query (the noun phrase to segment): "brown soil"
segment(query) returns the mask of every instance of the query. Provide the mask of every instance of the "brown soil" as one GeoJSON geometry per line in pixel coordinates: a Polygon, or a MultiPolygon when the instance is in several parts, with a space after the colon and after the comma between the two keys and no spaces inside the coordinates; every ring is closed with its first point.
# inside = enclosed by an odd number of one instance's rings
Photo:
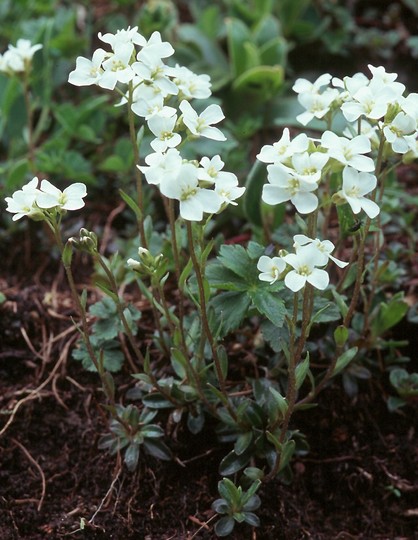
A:
{"type": "MultiPolygon", "coordinates": [[[[211,503],[217,497],[218,465],[228,449],[218,443],[212,429],[195,437],[180,427],[171,443],[175,460],[166,464],[143,455],[137,473],[129,473],[119,459],[97,449],[98,438],[106,429],[106,416],[99,404],[102,399],[96,388],[96,376],[85,372],[69,356],[67,347],[77,337],[70,323],[71,303],[55,282],[53,295],[40,281],[35,285],[16,288],[14,294],[8,289],[8,300],[1,309],[0,406],[3,425],[12,420],[0,440],[0,540],[63,538],[83,539],[214,539],[211,503]]],[[[318,407],[295,416],[294,425],[307,435],[311,450],[308,456],[293,461],[294,482],[289,486],[275,481],[260,491],[263,503],[259,513],[263,526],[254,530],[245,525],[236,528],[235,539],[408,539],[417,538],[418,518],[418,410],[411,405],[397,413],[389,413],[385,404],[386,391],[371,383],[362,384],[357,398],[350,401],[337,382],[320,396],[318,407]]],[[[122,373],[118,382],[125,385],[130,378],[122,373]]]]}

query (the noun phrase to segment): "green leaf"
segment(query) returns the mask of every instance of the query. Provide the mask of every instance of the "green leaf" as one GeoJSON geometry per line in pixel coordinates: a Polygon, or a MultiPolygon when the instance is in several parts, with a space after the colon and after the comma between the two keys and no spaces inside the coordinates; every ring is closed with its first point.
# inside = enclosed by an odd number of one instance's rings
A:
{"type": "Polygon", "coordinates": [[[228,516],[225,516],[215,523],[214,529],[215,533],[218,537],[223,537],[227,536],[233,531],[235,524],[235,522],[233,518],[228,516]]]}
{"type": "Polygon", "coordinates": [[[251,301],[247,294],[241,292],[227,291],[229,292],[222,293],[212,299],[210,305],[214,308],[216,313],[222,322],[222,327],[224,335],[230,331],[238,328],[246,315],[251,302],[251,301]]]}
{"type": "Polygon", "coordinates": [[[269,391],[271,394],[270,401],[274,402],[274,403],[283,418],[288,408],[288,404],[286,398],[281,395],[278,391],[271,386],[269,387],[269,391]]]}
{"type": "Polygon", "coordinates": [[[137,465],[139,456],[139,445],[135,443],[131,443],[127,448],[125,452],[124,459],[124,461],[129,471],[134,471],[137,465]]]}
{"type": "Polygon", "coordinates": [[[377,315],[373,318],[371,326],[372,333],[374,337],[381,336],[386,331],[400,322],[406,314],[409,308],[408,304],[403,299],[403,292],[397,294],[387,303],[381,303],[377,315]]]}
{"type": "Polygon", "coordinates": [[[232,73],[234,78],[236,78],[246,70],[247,64],[247,55],[244,47],[246,42],[251,42],[251,36],[248,28],[240,19],[230,18],[225,21],[226,25],[229,56],[231,60],[232,73]]]}
{"type": "Polygon", "coordinates": [[[138,221],[141,220],[142,214],[142,213],[139,207],[135,201],[126,193],[122,190],[120,188],[119,193],[120,195],[123,200],[135,214],[136,217],[138,221]]]}
{"type": "Polygon", "coordinates": [[[143,444],[145,451],[150,455],[158,459],[168,461],[172,459],[172,454],[170,450],[163,441],[159,440],[152,440],[146,439],[143,444]]]}
{"type": "Polygon", "coordinates": [[[242,433],[237,439],[234,445],[234,450],[236,454],[237,455],[241,455],[251,444],[253,440],[253,432],[251,431],[247,431],[249,432],[242,433]]]}
{"type": "Polygon", "coordinates": [[[254,527],[256,527],[260,526],[260,520],[257,515],[252,512],[247,512],[246,510],[244,513],[245,516],[244,521],[250,525],[254,527]]]}
{"type": "Polygon", "coordinates": [[[245,214],[250,223],[258,226],[262,226],[261,207],[261,197],[263,186],[266,181],[267,177],[266,165],[258,160],[255,161],[249,173],[245,184],[246,188],[243,200],[243,206],[245,214]]]}
{"type": "MultiPolygon", "coordinates": [[[[282,327],[287,313],[284,302],[275,292],[273,293],[266,287],[261,287],[255,290],[250,290],[249,294],[255,306],[260,313],[265,316],[277,327],[282,327]]],[[[279,284],[284,287],[283,283],[279,284]]]]}
{"type": "Polygon", "coordinates": [[[223,345],[219,345],[217,349],[217,352],[221,368],[223,378],[224,378],[225,381],[228,375],[228,355],[226,350],[224,346],[223,345]]]}
{"type": "Polygon", "coordinates": [[[225,290],[238,291],[247,291],[248,285],[244,279],[240,277],[230,269],[226,268],[223,264],[215,260],[214,261],[210,261],[206,269],[206,276],[210,284],[213,288],[225,290]]]}
{"type": "Polygon", "coordinates": [[[158,409],[173,408],[173,404],[169,401],[161,394],[159,392],[155,392],[147,395],[142,400],[143,404],[148,407],[154,409],[158,409]]]}
{"type": "Polygon", "coordinates": [[[344,326],[343,325],[339,325],[334,331],[334,338],[335,342],[338,347],[343,347],[347,341],[348,337],[349,337],[349,333],[348,329],[344,326]]]}
{"type": "Polygon", "coordinates": [[[249,257],[247,252],[244,247],[238,244],[232,245],[227,245],[223,244],[220,249],[220,253],[218,259],[225,267],[233,271],[234,273],[248,281],[249,274],[255,275],[254,266],[255,268],[254,262],[249,257]]]}
{"type": "Polygon", "coordinates": [[[223,478],[222,480],[218,482],[218,491],[221,496],[228,503],[232,506],[237,506],[240,502],[240,493],[238,489],[235,485],[231,480],[227,478],[223,478]]]}
{"type": "Polygon", "coordinates": [[[279,471],[277,472],[281,472],[289,463],[294,453],[296,444],[294,440],[289,440],[283,444],[282,449],[280,456],[280,462],[279,471]]]}
{"type": "Polygon", "coordinates": [[[310,364],[309,359],[309,352],[308,352],[305,359],[296,366],[295,374],[296,384],[296,388],[299,389],[302,385],[305,379],[309,369],[310,364]]]}
{"type": "Polygon", "coordinates": [[[250,69],[241,74],[233,83],[233,89],[234,91],[247,94],[258,101],[265,101],[270,99],[276,95],[282,87],[284,82],[284,70],[282,66],[258,66],[250,69]]]}
{"type": "Polygon", "coordinates": [[[354,347],[350,349],[349,349],[342,354],[338,359],[336,363],[336,365],[332,374],[332,376],[335,376],[339,373],[353,360],[357,353],[358,349],[358,347],[354,347]]]}
{"type": "Polygon", "coordinates": [[[252,456],[252,451],[249,449],[238,456],[233,450],[223,458],[220,464],[219,471],[221,475],[229,476],[237,472],[246,466],[250,460],[252,456]]]}
{"type": "Polygon", "coordinates": [[[188,365],[187,360],[181,351],[178,349],[173,348],[171,351],[172,355],[171,360],[171,364],[174,370],[180,379],[185,379],[188,371],[188,365]]]}

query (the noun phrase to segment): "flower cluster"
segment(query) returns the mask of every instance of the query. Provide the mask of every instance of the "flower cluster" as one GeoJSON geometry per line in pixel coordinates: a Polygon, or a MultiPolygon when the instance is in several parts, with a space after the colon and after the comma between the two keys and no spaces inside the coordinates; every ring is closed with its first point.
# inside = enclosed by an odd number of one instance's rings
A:
{"type": "Polygon", "coordinates": [[[304,235],[300,234],[293,237],[294,243],[295,253],[284,253],[277,257],[261,256],[258,262],[257,267],[260,272],[259,279],[273,284],[284,274],[284,282],[287,287],[294,292],[300,291],[307,282],[319,290],[323,290],[328,286],[329,280],[328,273],[323,269],[328,263],[330,259],[341,268],[345,267],[348,263],[341,261],[330,254],[335,250],[334,244],[328,240],[312,239],[304,235]]]}
{"type": "Polygon", "coordinates": [[[38,44],[32,45],[30,41],[25,39],[19,39],[15,46],[9,44],[8,49],[3,55],[0,55],[0,71],[10,74],[23,72],[29,69],[34,55],[36,51],[40,50],[43,46],[42,44],[38,44]]]}
{"type": "Polygon", "coordinates": [[[318,191],[321,187],[321,181],[331,173],[340,173],[341,182],[332,199],[337,204],[348,203],[354,214],[364,211],[370,219],[376,217],[380,210],[373,197],[377,183],[375,163],[370,154],[379,147],[382,161],[397,153],[408,160],[418,157],[417,145],[418,125],[418,94],[403,95],[405,90],[404,85],[396,81],[397,75],[385,71],[383,67],[370,67],[371,79],[360,73],[342,79],[332,78],[330,74],[321,75],[314,83],[298,78],[293,87],[301,104],[306,110],[296,118],[305,126],[314,118],[327,120],[329,126],[334,114],[340,109],[348,124],[342,137],[327,129],[319,139],[313,139],[301,134],[291,140],[288,128],[284,130],[282,138],[278,142],[263,147],[257,157],[261,161],[268,164],[268,184],[264,185],[262,197],[265,202],[272,205],[290,201],[302,215],[316,211],[319,205],[318,191]],[[372,194],[371,198],[365,197],[372,194]]]}
{"type": "Polygon", "coordinates": [[[118,90],[123,96],[120,104],[127,104],[135,114],[144,119],[154,138],[150,143],[154,152],[145,157],[145,165],[139,167],[148,183],[157,185],[164,196],[179,201],[179,213],[185,220],[200,221],[205,213],[216,213],[242,195],[245,188],[238,186],[238,178],[233,174],[222,171],[224,164],[219,156],[201,158],[200,163],[184,160],[177,148],[187,140],[201,137],[224,142],[226,137],[216,125],[225,118],[219,105],[211,104],[198,113],[189,102],[193,99],[208,99],[211,95],[209,75],[196,75],[186,67],[165,65],[164,60],[173,55],[175,49],[167,42],[162,41],[160,33],[155,31],[148,40],[134,27],[111,34],[99,34],[99,39],[111,46],[111,52],[100,48],[95,51],[91,60],[81,57],[77,58],[75,70],[70,73],[69,82],[78,86],[94,84],[113,91],[118,83],[128,85],[128,89],[118,90]]]}
{"type": "Polygon", "coordinates": [[[36,220],[42,220],[45,216],[45,211],[51,210],[55,210],[61,213],[67,210],[76,210],[82,208],[84,204],[83,198],[87,195],[86,186],[82,183],[74,183],[62,191],[54,186],[47,180],[40,181],[35,176],[30,182],[17,191],[13,193],[12,197],[6,197],[7,206],[6,210],[14,214],[12,219],[15,221],[25,216],[29,217],[36,220]]]}
{"type": "Polygon", "coordinates": [[[383,136],[388,148],[384,148],[388,156],[393,153],[402,155],[411,152],[416,156],[416,150],[418,110],[418,94],[414,93],[404,96],[405,86],[396,80],[398,76],[394,73],[387,73],[382,66],[376,67],[368,65],[372,77],[368,77],[362,73],[357,73],[351,77],[337,78],[332,78],[330,74],[325,74],[318,78],[313,84],[303,79],[298,79],[293,86],[294,91],[298,93],[298,99],[300,103],[306,110],[296,118],[305,126],[314,118],[322,119],[327,116],[330,118],[339,108],[352,129],[347,132],[356,133],[360,124],[360,132],[366,135],[372,142],[376,140],[376,134],[383,136]]]}

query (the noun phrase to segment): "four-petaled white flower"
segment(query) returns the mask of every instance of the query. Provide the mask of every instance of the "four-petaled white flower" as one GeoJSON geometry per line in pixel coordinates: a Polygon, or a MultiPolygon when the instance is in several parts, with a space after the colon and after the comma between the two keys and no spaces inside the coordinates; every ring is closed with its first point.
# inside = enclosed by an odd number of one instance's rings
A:
{"type": "Polygon", "coordinates": [[[333,103],[339,96],[339,92],[337,89],[327,88],[322,94],[312,93],[303,93],[299,94],[298,99],[299,103],[306,109],[303,113],[299,114],[296,118],[301,124],[305,126],[315,118],[322,119],[331,109],[333,103]]]}
{"type": "Polygon", "coordinates": [[[318,264],[318,266],[325,266],[328,262],[329,258],[331,260],[341,268],[343,268],[349,264],[349,263],[340,260],[331,255],[331,254],[335,248],[334,244],[328,240],[312,239],[302,234],[298,234],[293,237],[294,241],[294,245],[296,253],[300,250],[302,246],[311,245],[318,250],[319,255],[322,259],[322,264],[318,264]]]}
{"type": "Polygon", "coordinates": [[[102,62],[106,58],[107,54],[105,50],[99,48],[94,53],[91,60],[88,59],[81,56],[77,57],[76,62],[76,69],[70,72],[68,82],[76,86],[86,86],[94,84],[98,84],[103,73],[102,62]]]}
{"type": "Polygon", "coordinates": [[[42,180],[39,193],[36,198],[36,204],[43,209],[48,209],[56,207],[65,210],[76,210],[82,208],[85,204],[83,199],[87,194],[85,183],[75,183],[66,188],[62,191],[54,186],[47,180],[42,180]]]}
{"type": "Polygon", "coordinates": [[[219,155],[216,155],[210,159],[206,156],[201,159],[200,162],[201,167],[198,170],[198,176],[199,180],[201,180],[212,183],[229,182],[237,182],[237,178],[235,174],[230,172],[223,171],[224,163],[221,159],[219,155]]]}
{"type": "Polygon", "coordinates": [[[186,67],[177,65],[175,67],[170,69],[169,74],[173,77],[173,81],[177,86],[179,90],[179,94],[181,98],[194,99],[207,99],[211,94],[211,84],[209,75],[203,74],[198,75],[194,73],[186,67]]]}
{"type": "Polygon", "coordinates": [[[0,55],[0,71],[11,73],[24,71],[29,68],[33,57],[36,51],[42,49],[43,45],[39,44],[32,45],[30,41],[26,39],[18,39],[15,47],[10,44],[7,51],[2,55],[0,55]]]}
{"type": "Polygon", "coordinates": [[[11,218],[14,222],[25,216],[30,217],[34,216],[39,213],[39,209],[36,205],[36,198],[40,192],[38,188],[38,178],[34,177],[29,183],[22,187],[22,189],[13,193],[12,197],[6,197],[5,199],[8,204],[6,210],[16,215],[11,218]]]}
{"type": "Polygon", "coordinates": [[[182,165],[177,178],[170,182],[166,182],[160,185],[161,192],[168,198],[179,200],[179,210],[182,218],[189,221],[201,221],[205,212],[212,214],[218,212],[223,202],[219,194],[213,190],[200,187],[197,175],[197,167],[189,162],[182,165]]]}
{"type": "Polygon", "coordinates": [[[345,167],[342,174],[343,180],[343,184],[342,189],[336,194],[341,198],[346,200],[350,206],[354,214],[358,214],[362,210],[371,218],[375,217],[379,214],[380,210],[379,206],[372,200],[365,197],[366,195],[374,190],[377,184],[377,180],[375,176],[371,174],[363,172],[359,172],[351,167],[345,167]]]}
{"type": "Polygon", "coordinates": [[[362,154],[367,153],[371,151],[371,143],[367,136],[363,135],[359,135],[351,139],[341,137],[330,131],[325,131],[322,136],[321,141],[321,145],[328,150],[328,155],[338,161],[343,165],[347,165],[361,172],[374,172],[375,166],[373,159],[362,154]]]}
{"type": "Polygon", "coordinates": [[[313,182],[308,182],[300,179],[290,173],[288,169],[284,169],[280,164],[267,166],[269,184],[263,185],[262,200],[268,204],[273,205],[279,204],[290,200],[295,206],[298,212],[303,214],[307,214],[315,210],[318,205],[318,198],[311,192],[317,189],[317,184],[313,182]]]}
{"type": "Polygon", "coordinates": [[[238,180],[235,176],[235,178],[231,178],[220,181],[216,183],[214,191],[221,197],[222,203],[224,205],[230,204],[234,206],[238,204],[234,201],[238,198],[242,196],[246,188],[238,186],[238,180]]]}
{"type": "Polygon", "coordinates": [[[271,145],[265,145],[261,148],[260,153],[256,156],[258,160],[267,163],[283,163],[297,153],[302,153],[308,151],[309,140],[306,134],[302,133],[298,135],[291,141],[289,129],[285,128],[279,141],[276,142],[271,145]]]}
{"type": "Polygon", "coordinates": [[[415,119],[403,112],[399,112],[390,124],[383,124],[383,132],[386,139],[391,145],[393,151],[397,153],[404,154],[409,151],[411,142],[416,139],[416,127],[417,123],[415,119]]]}
{"type": "Polygon", "coordinates": [[[148,121],[148,126],[149,128],[156,138],[150,143],[155,152],[163,152],[168,148],[173,148],[177,146],[181,143],[181,138],[180,134],[175,132],[174,130],[177,120],[177,114],[170,117],[164,116],[160,114],[154,114],[148,121]]]}
{"type": "Polygon", "coordinates": [[[284,282],[287,287],[295,293],[304,287],[308,283],[320,290],[324,290],[328,286],[329,280],[329,274],[324,270],[317,267],[323,265],[323,256],[314,245],[309,244],[305,246],[301,246],[295,254],[291,253],[284,256],[283,260],[293,268],[291,271],[286,274],[284,282]]]}
{"type": "Polygon", "coordinates": [[[219,105],[213,104],[209,105],[200,115],[195,111],[188,101],[184,100],[180,103],[179,108],[183,114],[183,121],[192,134],[199,137],[201,136],[219,141],[224,141],[227,139],[219,129],[212,126],[212,124],[216,124],[225,118],[222,110],[219,105]]]}
{"type": "Polygon", "coordinates": [[[145,159],[146,166],[137,166],[145,176],[148,183],[156,185],[163,184],[177,178],[177,176],[183,163],[183,160],[179,151],[175,148],[169,148],[166,153],[158,152],[147,155],[145,159]]]}
{"type": "Polygon", "coordinates": [[[271,284],[275,283],[286,268],[286,262],[280,257],[271,257],[264,255],[260,257],[260,258],[257,264],[257,268],[261,273],[259,274],[259,278],[261,281],[265,281],[271,284]]]}

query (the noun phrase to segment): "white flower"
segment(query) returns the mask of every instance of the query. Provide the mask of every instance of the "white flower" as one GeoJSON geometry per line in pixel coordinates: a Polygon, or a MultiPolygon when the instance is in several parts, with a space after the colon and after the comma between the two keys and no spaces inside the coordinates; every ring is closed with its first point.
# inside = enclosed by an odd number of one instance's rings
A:
{"type": "Polygon", "coordinates": [[[118,48],[116,52],[108,57],[102,64],[103,72],[98,80],[98,85],[103,88],[113,90],[118,82],[126,84],[134,78],[134,73],[129,63],[131,56],[129,49],[125,48],[118,48]]]}
{"type": "Polygon", "coordinates": [[[321,177],[323,168],[329,160],[329,154],[318,152],[314,152],[309,155],[307,151],[301,154],[295,154],[292,158],[293,169],[292,174],[300,180],[315,183],[319,181],[321,177]]]}
{"type": "Polygon", "coordinates": [[[163,152],[168,148],[173,148],[177,146],[181,143],[181,135],[173,131],[177,121],[177,114],[170,117],[164,116],[160,114],[154,114],[148,121],[149,130],[157,137],[150,143],[155,152],[163,152]]]}
{"type": "Polygon", "coordinates": [[[307,245],[299,248],[296,254],[288,254],[283,257],[284,261],[294,269],[286,274],[284,282],[287,287],[295,293],[304,287],[307,282],[316,288],[320,290],[324,290],[328,286],[329,280],[328,274],[325,270],[317,268],[317,266],[323,266],[322,262],[323,258],[320,252],[312,245],[307,245]]]}
{"type": "Polygon", "coordinates": [[[76,69],[69,74],[69,83],[78,86],[86,86],[94,84],[98,84],[99,81],[103,72],[102,63],[107,54],[105,50],[99,48],[93,53],[92,60],[79,56],[76,60],[76,69]]]}
{"type": "Polygon", "coordinates": [[[284,260],[280,257],[275,257],[271,258],[265,255],[261,256],[257,264],[257,269],[261,272],[259,275],[259,280],[268,282],[272,284],[276,282],[281,274],[286,268],[286,264],[284,260]]]}
{"type": "Polygon", "coordinates": [[[286,161],[296,153],[302,153],[308,150],[309,140],[305,133],[298,134],[291,142],[290,137],[289,128],[284,128],[282,136],[278,142],[273,143],[273,145],[264,145],[257,156],[257,159],[265,163],[278,163],[286,161]]]}
{"type": "Polygon", "coordinates": [[[363,73],[356,73],[351,77],[346,76],[342,80],[336,77],[335,76],[332,80],[333,85],[344,90],[340,95],[343,100],[348,99],[352,99],[352,97],[359,89],[368,85],[370,81],[363,73]]]}
{"type": "Polygon", "coordinates": [[[383,124],[383,132],[386,139],[391,145],[393,151],[397,153],[404,154],[410,149],[410,142],[416,138],[416,120],[403,112],[399,112],[390,124],[383,124]]]}
{"type": "Polygon", "coordinates": [[[303,93],[299,94],[298,99],[299,103],[307,110],[296,117],[296,118],[301,124],[305,126],[314,118],[322,119],[330,110],[332,104],[339,96],[339,90],[328,88],[322,94],[312,93],[303,93]]]}
{"type": "Polygon", "coordinates": [[[314,83],[312,83],[306,79],[298,78],[295,82],[292,88],[294,92],[299,94],[304,93],[319,94],[321,87],[329,85],[332,78],[330,74],[326,73],[318,77],[314,83]]]}
{"type": "Polygon", "coordinates": [[[318,200],[316,195],[311,192],[317,189],[317,184],[298,179],[287,170],[280,165],[275,164],[267,166],[269,184],[263,185],[262,200],[268,204],[273,205],[279,204],[290,200],[295,206],[298,212],[305,214],[312,212],[318,207],[318,200]]]}
{"type": "Polygon", "coordinates": [[[175,51],[171,44],[168,42],[163,42],[161,38],[161,34],[156,30],[151,36],[148,41],[144,44],[142,49],[137,55],[137,61],[145,61],[145,64],[152,59],[152,63],[156,60],[161,60],[162,58],[166,58],[173,55],[175,51]]]}
{"type": "Polygon", "coordinates": [[[149,184],[159,185],[176,178],[179,172],[183,162],[183,160],[178,150],[174,148],[169,148],[166,153],[156,152],[157,153],[148,154],[145,159],[147,166],[137,166],[144,175],[149,184]]]}
{"type": "Polygon", "coordinates": [[[144,54],[144,55],[140,57],[140,61],[135,62],[132,64],[132,68],[135,74],[142,80],[158,88],[162,94],[163,98],[169,95],[178,95],[178,88],[174,82],[169,79],[170,69],[169,67],[165,65],[159,57],[149,56],[144,54]]]}
{"type": "Polygon", "coordinates": [[[9,212],[16,214],[11,218],[14,222],[25,216],[31,217],[40,213],[39,209],[36,205],[36,198],[40,192],[38,188],[38,178],[34,177],[29,183],[22,187],[22,189],[13,193],[12,197],[6,197],[5,200],[8,205],[6,209],[9,212]]]}
{"type": "Polygon", "coordinates": [[[18,39],[16,45],[17,46],[9,45],[8,49],[0,59],[0,71],[9,72],[22,72],[29,66],[36,51],[42,49],[43,45],[39,44],[32,45],[30,40],[22,39],[18,39]]]}
{"type": "Polygon", "coordinates": [[[153,85],[145,84],[140,83],[135,89],[133,93],[133,102],[131,106],[132,111],[139,116],[143,117],[147,120],[156,114],[169,117],[173,116],[176,112],[176,108],[165,106],[164,103],[164,98],[159,88],[153,85]]]}
{"type": "Polygon", "coordinates": [[[386,114],[389,104],[395,97],[394,92],[388,87],[377,90],[369,86],[362,86],[352,97],[352,101],[345,102],[341,107],[344,117],[350,122],[354,122],[361,116],[374,120],[381,118],[386,114]]]}
{"type": "Polygon", "coordinates": [[[186,67],[177,65],[173,68],[172,68],[167,72],[173,77],[173,81],[178,87],[180,96],[189,99],[207,99],[211,94],[211,84],[209,75],[204,74],[198,75],[194,73],[186,67]]]}
{"type": "Polygon", "coordinates": [[[372,78],[369,85],[372,90],[376,92],[379,92],[385,89],[390,89],[397,97],[402,95],[405,90],[405,85],[396,81],[398,74],[394,73],[387,73],[384,67],[382,66],[375,67],[369,64],[368,67],[372,74],[372,78]]]}
{"type": "Polygon", "coordinates": [[[37,205],[41,208],[46,209],[57,207],[64,210],[76,210],[81,208],[85,205],[83,199],[87,194],[85,183],[74,183],[62,191],[54,186],[48,180],[43,180],[41,183],[41,192],[37,195],[36,200],[37,205]]]}
{"type": "Polygon", "coordinates": [[[100,40],[104,42],[109,44],[114,52],[124,50],[129,50],[131,55],[134,49],[134,45],[144,46],[147,44],[147,40],[140,34],[138,32],[138,27],[131,28],[129,26],[127,29],[117,30],[116,34],[108,33],[103,35],[100,31],[98,35],[100,40]]]}
{"type": "Polygon", "coordinates": [[[231,178],[229,179],[223,179],[222,181],[218,181],[215,185],[215,192],[221,197],[222,203],[227,205],[230,204],[234,206],[238,204],[234,201],[238,198],[242,196],[245,191],[245,187],[239,187],[237,178],[231,178]]]}
{"type": "Polygon", "coordinates": [[[199,137],[201,136],[219,141],[225,141],[226,138],[220,130],[212,126],[212,124],[216,124],[225,118],[220,106],[215,104],[209,105],[199,116],[188,101],[184,100],[180,103],[179,108],[183,114],[183,121],[192,134],[199,137]]]}
{"type": "Polygon", "coordinates": [[[237,178],[235,174],[230,172],[222,171],[224,164],[219,155],[216,155],[210,159],[206,156],[201,158],[200,164],[201,166],[198,170],[198,179],[204,181],[213,183],[224,182],[230,182],[234,181],[237,182],[237,178]]]}
{"type": "Polygon", "coordinates": [[[337,195],[346,200],[350,206],[354,214],[358,214],[362,209],[371,218],[375,217],[379,214],[380,210],[379,206],[373,201],[365,197],[365,195],[373,191],[377,184],[377,180],[375,176],[364,172],[360,172],[350,167],[345,167],[342,174],[343,178],[343,184],[342,188],[337,195]]]}
{"type": "Polygon", "coordinates": [[[360,135],[350,139],[338,136],[334,133],[330,131],[325,131],[322,136],[321,140],[321,144],[323,147],[328,149],[328,155],[344,165],[348,165],[362,172],[369,172],[374,171],[375,167],[373,159],[363,155],[361,155],[371,151],[371,144],[369,139],[364,135],[360,135]]]}
{"type": "Polygon", "coordinates": [[[330,259],[341,268],[343,268],[349,264],[334,257],[331,254],[335,247],[331,241],[327,240],[312,239],[302,234],[298,234],[293,237],[294,241],[294,245],[296,253],[300,250],[302,246],[308,245],[312,245],[318,251],[319,255],[322,259],[322,264],[318,264],[318,266],[325,266],[328,262],[329,258],[330,259]]]}
{"type": "Polygon", "coordinates": [[[414,118],[418,123],[418,93],[410,93],[407,97],[400,99],[399,103],[403,111],[408,115],[414,118]]]}
{"type": "Polygon", "coordinates": [[[202,220],[204,212],[212,214],[218,212],[222,204],[222,198],[215,191],[199,187],[197,175],[197,167],[190,163],[184,163],[181,168],[177,178],[172,181],[160,185],[161,192],[168,198],[179,200],[179,209],[181,217],[186,220],[193,221],[198,221],[202,220]]]}

